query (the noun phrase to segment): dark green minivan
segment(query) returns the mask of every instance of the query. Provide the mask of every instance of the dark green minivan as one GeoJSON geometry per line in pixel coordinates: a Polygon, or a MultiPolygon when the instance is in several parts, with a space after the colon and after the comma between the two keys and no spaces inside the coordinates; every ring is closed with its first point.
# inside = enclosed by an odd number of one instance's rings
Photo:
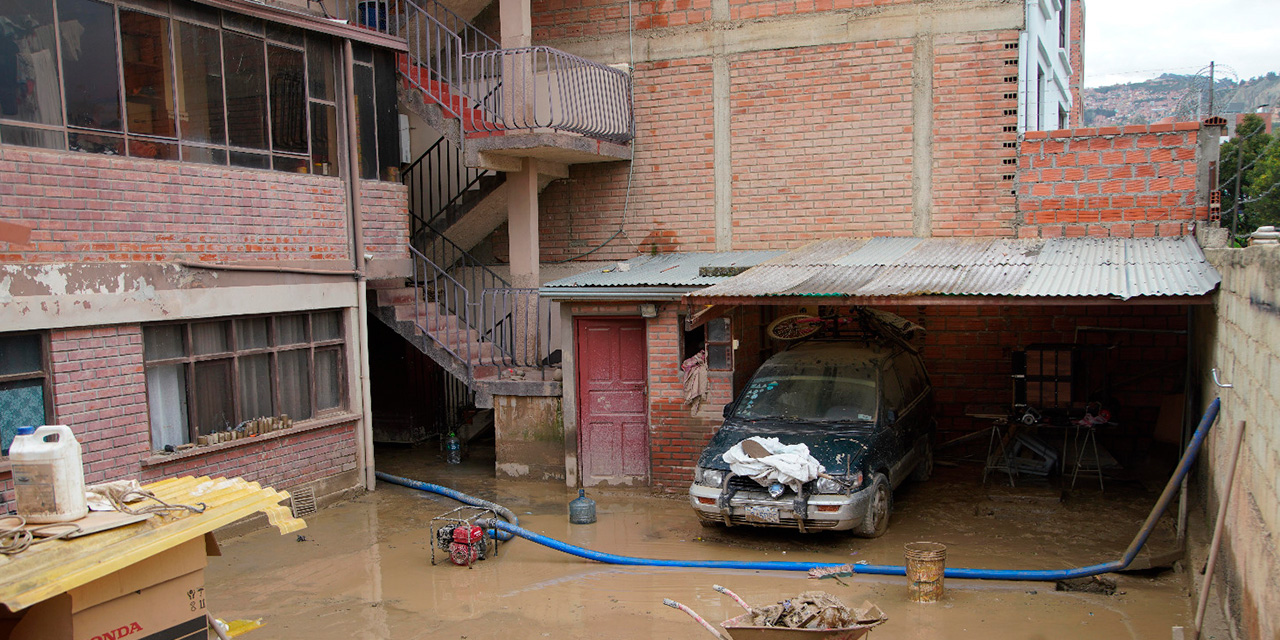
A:
{"type": "Polygon", "coordinates": [[[892,506],[892,490],[908,478],[926,480],[931,473],[934,430],[932,387],[918,352],[902,340],[817,340],[799,343],[765,361],[733,402],[725,407],[725,423],[700,455],[690,490],[691,504],[703,525],[786,527],[805,532],[817,530],[849,530],[860,536],[877,537],[886,531],[892,506]],[[784,445],[803,443],[826,472],[804,485],[798,493],[783,485],[764,486],[749,477],[735,475],[723,456],[734,445],[753,436],[776,438],[784,445]]]}

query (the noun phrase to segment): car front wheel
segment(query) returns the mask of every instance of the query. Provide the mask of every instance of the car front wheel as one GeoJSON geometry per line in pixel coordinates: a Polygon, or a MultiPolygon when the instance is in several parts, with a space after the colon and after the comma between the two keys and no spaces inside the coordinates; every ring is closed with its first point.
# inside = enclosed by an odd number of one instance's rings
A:
{"type": "Polygon", "coordinates": [[[892,490],[888,479],[883,473],[876,473],[873,477],[870,500],[863,521],[855,530],[855,534],[861,537],[872,538],[880,537],[887,531],[892,504],[892,490]]]}
{"type": "Polygon", "coordinates": [[[931,477],[933,470],[934,460],[931,441],[926,440],[923,452],[918,461],[916,466],[911,475],[911,479],[916,482],[925,482],[931,477]]]}

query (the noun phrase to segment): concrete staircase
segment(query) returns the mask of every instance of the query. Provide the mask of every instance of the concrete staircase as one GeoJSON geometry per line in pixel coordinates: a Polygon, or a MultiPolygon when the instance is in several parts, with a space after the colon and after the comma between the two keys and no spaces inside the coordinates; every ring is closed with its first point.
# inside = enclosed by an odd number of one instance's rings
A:
{"type": "Polygon", "coordinates": [[[405,285],[403,281],[387,280],[370,283],[370,312],[382,322],[476,392],[476,407],[493,408],[493,395],[536,396],[559,395],[560,382],[547,378],[554,377],[543,370],[504,366],[502,355],[494,344],[488,341],[458,316],[441,310],[435,301],[424,301],[424,290],[405,285]]]}

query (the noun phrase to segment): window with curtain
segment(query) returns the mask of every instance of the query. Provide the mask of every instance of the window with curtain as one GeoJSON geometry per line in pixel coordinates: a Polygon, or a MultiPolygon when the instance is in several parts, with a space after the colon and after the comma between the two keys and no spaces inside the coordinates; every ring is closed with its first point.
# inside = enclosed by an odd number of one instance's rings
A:
{"type": "Polygon", "coordinates": [[[37,333],[0,335],[0,455],[6,456],[18,428],[22,426],[37,426],[52,423],[51,389],[45,336],[37,333]]]}
{"type": "Polygon", "coordinates": [[[149,326],[143,328],[152,446],[153,450],[195,442],[197,437],[234,429],[255,418],[286,417],[297,422],[341,411],[346,407],[345,344],[340,310],[149,326]]]}

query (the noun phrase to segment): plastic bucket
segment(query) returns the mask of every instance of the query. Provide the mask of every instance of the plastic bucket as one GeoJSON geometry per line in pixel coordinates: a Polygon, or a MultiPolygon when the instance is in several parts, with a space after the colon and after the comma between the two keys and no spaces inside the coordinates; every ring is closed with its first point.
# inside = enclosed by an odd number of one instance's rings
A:
{"type": "Polygon", "coordinates": [[[923,603],[936,602],[941,598],[944,588],[944,576],[946,548],[943,544],[932,542],[913,542],[905,545],[905,564],[908,583],[908,595],[910,601],[923,603]]]}

